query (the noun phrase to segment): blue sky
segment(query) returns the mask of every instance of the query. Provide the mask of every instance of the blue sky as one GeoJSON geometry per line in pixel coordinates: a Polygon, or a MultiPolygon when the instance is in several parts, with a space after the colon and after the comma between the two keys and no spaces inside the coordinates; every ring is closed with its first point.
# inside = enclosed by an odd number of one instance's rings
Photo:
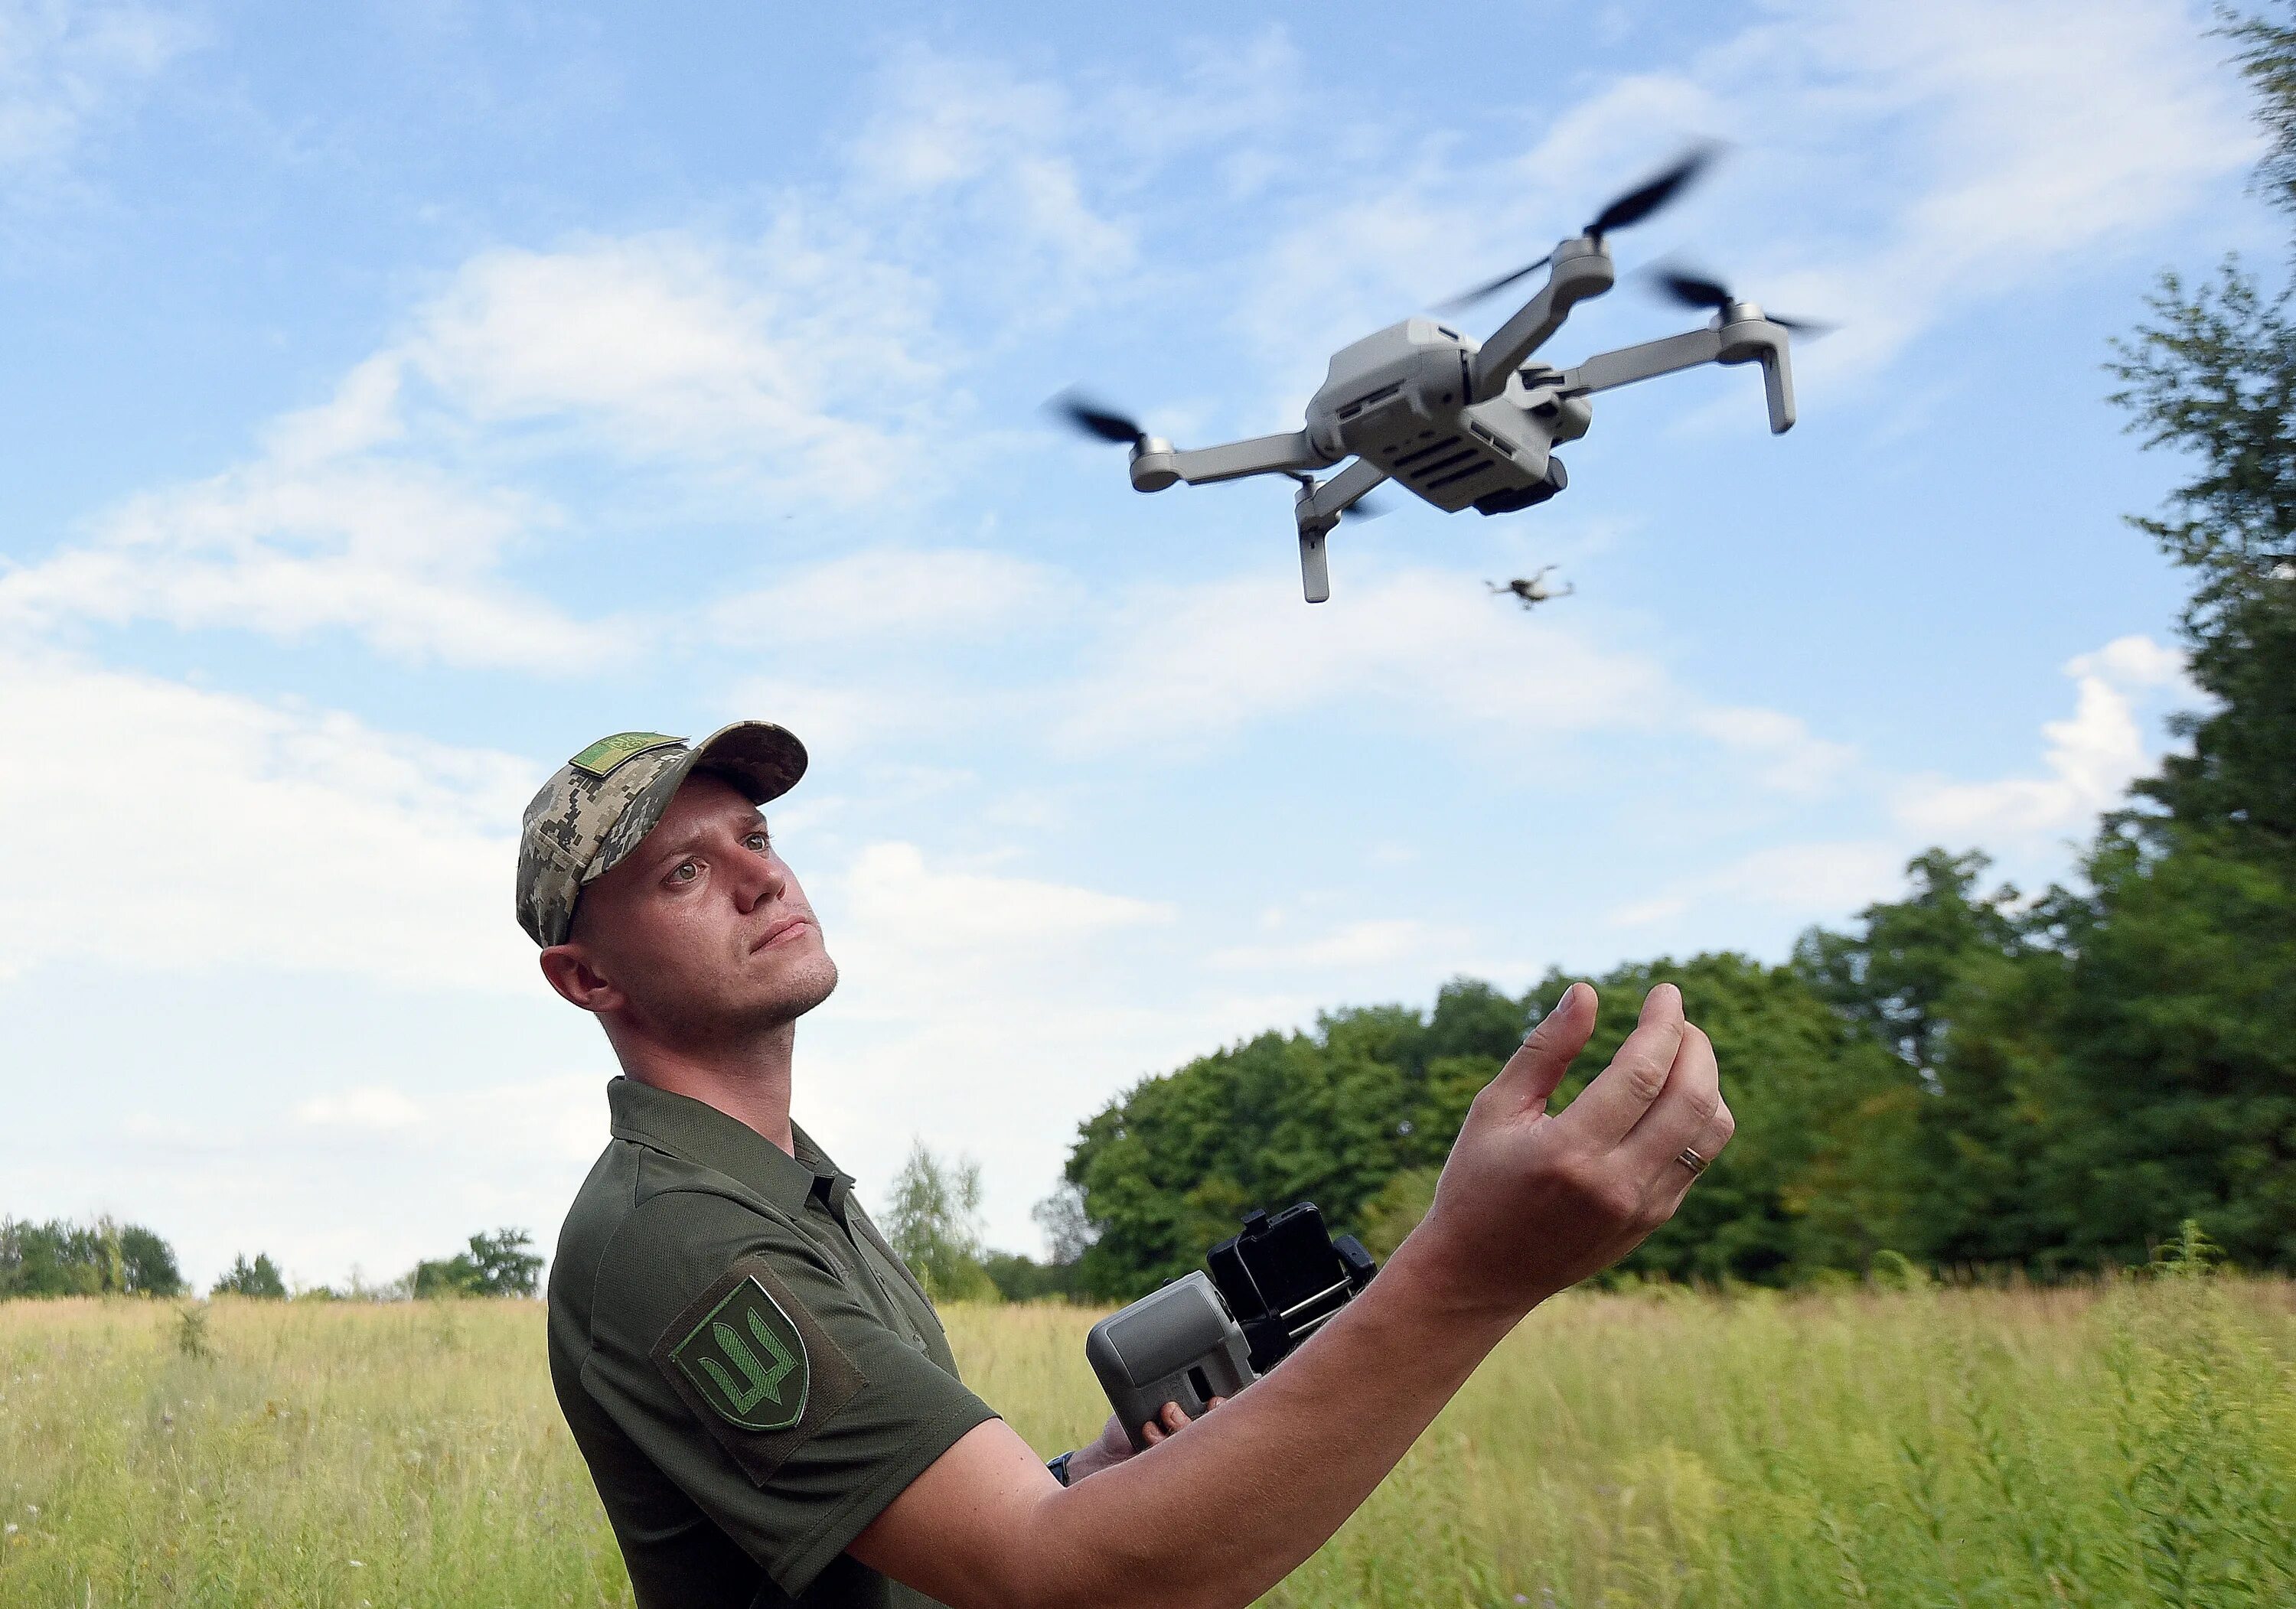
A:
{"type": "MultiPolygon", "coordinates": [[[[1546,969],[1723,947],[1779,959],[1800,929],[1887,895],[1923,845],[1983,846],[2024,886],[2051,879],[2191,698],[2174,645],[2177,580],[2120,516],[2152,508],[2177,470],[2123,436],[2101,365],[2160,271],[2277,244],[2244,183],[2257,140],[2202,7],[2144,0],[1489,7],[1398,29],[1393,7],[873,8],[290,4],[0,1],[0,1008],[10,1025],[0,1209],[148,1221],[200,1276],[265,1248],[305,1282],[386,1277],[502,1222],[549,1239],[603,1131],[604,1042],[542,984],[508,898],[518,809],[552,768],[600,734],[777,718],[808,740],[814,770],[774,817],[846,979],[800,1033],[797,1113],[876,1200],[914,1137],[985,1164],[991,1239],[1022,1248],[1078,1121],[1141,1074],[1333,1004],[1418,1001],[1462,971],[1521,989],[1546,969]],[[1730,140],[1733,157],[1689,201],[1614,245],[1627,271],[1672,255],[1712,266],[1775,309],[1841,321],[1798,355],[1801,424],[1772,439],[1751,372],[1710,370],[1602,397],[1562,498],[1501,519],[1410,508],[1332,538],[1333,601],[1301,604],[1284,482],[1132,494],[1120,454],[1050,432],[1037,404],[1080,380],[1189,445],[1292,427],[1332,349],[1545,249],[1693,135],[1730,140]],[[1482,585],[1553,562],[1577,593],[1527,616],[1482,585]]],[[[1628,274],[1548,349],[1560,360],[1689,326],[1628,274]]]]}

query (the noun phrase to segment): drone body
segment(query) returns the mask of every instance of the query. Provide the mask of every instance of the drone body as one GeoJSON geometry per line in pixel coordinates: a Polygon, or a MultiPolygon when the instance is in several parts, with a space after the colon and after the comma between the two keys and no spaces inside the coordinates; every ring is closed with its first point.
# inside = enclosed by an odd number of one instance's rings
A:
{"type": "Polygon", "coordinates": [[[1364,339],[1333,355],[1326,379],[1308,404],[1302,430],[1185,451],[1121,418],[1070,398],[1063,405],[1071,421],[1102,439],[1131,442],[1130,481],[1141,492],[1280,472],[1301,482],[1294,505],[1307,600],[1321,603],[1330,596],[1324,543],[1341,515],[1390,478],[1439,510],[1500,514],[1543,503],[1569,484],[1554,446],[1582,437],[1591,422],[1591,394],[1710,363],[1761,365],[1772,432],[1782,433],[1795,422],[1788,333],[1792,327],[1708,282],[1674,274],[1668,282],[1677,299],[1717,307],[1707,328],[1598,355],[1562,372],[1529,362],[1579,302],[1611,290],[1616,273],[1603,234],[1655,211],[1704,165],[1706,153],[1696,153],[1652,183],[1611,204],[1581,235],[1562,241],[1547,258],[1483,288],[1480,295],[1546,266],[1547,283],[1483,343],[1444,322],[1414,316],[1364,339]],[[1322,481],[1316,475],[1352,459],[1345,469],[1322,481]]]}
{"type": "Polygon", "coordinates": [[[1518,600],[1525,610],[1535,608],[1538,604],[1575,594],[1575,584],[1565,584],[1559,592],[1548,586],[1544,578],[1558,567],[1549,564],[1529,577],[1517,577],[1505,584],[1487,583],[1487,587],[1494,595],[1511,596],[1518,600]]]}

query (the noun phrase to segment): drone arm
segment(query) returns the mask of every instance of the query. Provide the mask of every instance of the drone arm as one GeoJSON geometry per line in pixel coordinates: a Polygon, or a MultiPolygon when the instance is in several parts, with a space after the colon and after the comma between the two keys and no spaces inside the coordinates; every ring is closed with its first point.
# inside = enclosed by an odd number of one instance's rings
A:
{"type": "Polygon", "coordinates": [[[1556,391],[1566,396],[1606,390],[1719,360],[1723,347],[1718,331],[1700,330],[1592,356],[1576,369],[1566,372],[1555,384],[1556,391]]]}
{"type": "Polygon", "coordinates": [[[1148,437],[1135,450],[1131,461],[1131,478],[1136,489],[1146,492],[1160,491],[1179,481],[1201,484],[1276,472],[1309,471],[1330,467],[1338,459],[1316,448],[1304,430],[1244,440],[1201,449],[1177,450],[1157,438],[1148,437]]]}
{"type": "Polygon", "coordinates": [[[1470,403],[1481,403],[1501,395],[1509,379],[1532,354],[1558,331],[1577,303],[1611,289],[1615,269],[1602,242],[1583,238],[1563,242],[1554,254],[1547,284],[1494,333],[1472,359],[1468,381],[1470,403]]]}
{"type": "Polygon", "coordinates": [[[1299,500],[1297,505],[1301,520],[1320,520],[1337,517],[1389,478],[1387,473],[1368,459],[1359,459],[1299,500]]]}
{"type": "Polygon", "coordinates": [[[1783,434],[1796,422],[1787,331],[1765,318],[1739,319],[1718,329],[1699,330],[1594,356],[1554,382],[1557,392],[1564,396],[1587,395],[1710,363],[1731,364],[1759,361],[1763,370],[1770,426],[1774,434],[1783,434]]]}

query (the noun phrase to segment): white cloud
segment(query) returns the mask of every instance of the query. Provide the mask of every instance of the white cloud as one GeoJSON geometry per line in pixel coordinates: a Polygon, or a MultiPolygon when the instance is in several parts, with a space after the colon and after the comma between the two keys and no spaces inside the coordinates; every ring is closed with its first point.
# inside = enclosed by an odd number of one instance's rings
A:
{"type": "Polygon", "coordinates": [[[1749,135],[1748,194],[1868,197],[1849,218],[1881,217],[1882,228],[1837,241],[1811,237],[1792,216],[1734,214],[1733,270],[1772,305],[1842,319],[1843,329],[1804,364],[1811,378],[1881,366],[1929,325],[2121,243],[2189,209],[2205,182],[2244,167],[2259,149],[2239,86],[2194,9],[2173,0],[2100,6],[2076,0],[2028,0],[2010,12],[1973,0],[1908,7],[1877,0],[1806,0],[1711,53],[1696,69],[1732,107],[1731,130],[1749,135]]]}
{"type": "Polygon", "coordinates": [[[851,507],[914,479],[918,468],[893,435],[902,421],[926,419],[943,377],[934,359],[931,283],[886,260],[867,239],[831,226],[814,227],[793,208],[752,243],[675,231],[574,243],[553,251],[499,248],[474,257],[422,312],[400,351],[455,417],[482,427],[557,424],[588,446],[624,459],[719,465],[780,493],[851,507]]]}
{"type": "Polygon", "coordinates": [[[1898,842],[1876,839],[1796,842],[1773,845],[1744,854],[1668,893],[1621,904],[1608,914],[1607,924],[1615,928],[1649,927],[1672,922],[1702,904],[1720,899],[1757,906],[1805,919],[1834,916],[1887,896],[1899,886],[1908,851],[1898,842]]]}
{"type": "Polygon", "coordinates": [[[1168,921],[1175,914],[1168,904],[1045,881],[927,866],[922,852],[912,843],[889,842],[867,845],[841,879],[844,904],[854,919],[854,940],[870,948],[922,962],[947,980],[947,968],[973,960],[996,966],[1015,952],[1078,944],[1112,929],[1168,921]]]}
{"type": "Polygon", "coordinates": [[[1144,588],[1126,603],[1091,655],[1089,673],[1062,693],[1055,737],[1078,750],[1147,744],[1200,747],[1259,723],[1339,702],[1471,733],[1479,743],[1519,747],[1525,738],[1609,731],[1692,732],[1754,761],[1757,781],[1806,791],[1839,772],[1849,755],[1841,747],[1816,739],[1797,717],[1751,707],[1710,706],[1674,682],[1652,657],[1609,647],[1600,629],[1496,607],[1478,581],[1458,573],[1412,568],[1382,575],[1358,566],[1328,604],[1309,610],[1290,601],[1290,578],[1261,571],[1194,587],[1144,588]]]}
{"type": "MultiPolygon", "coordinates": [[[[1727,136],[1735,155],[1677,212],[1619,241],[1627,268],[1695,240],[1698,257],[1769,306],[1842,321],[1833,339],[1797,355],[1804,388],[1884,366],[1925,329],[2181,215],[2206,184],[2253,160],[2259,138],[2202,14],[2176,0],[2097,5],[2079,0],[2025,0],[2012,10],[1974,0],[1910,6],[1882,0],[1781,0],[1749,27],[1678,63],[1618,78],[1539,116],[1535,142],[1496,157],[1491,139],[1366,152],[1343,202],[1320,198],[1271,241],[1235,325],[1283,374],[1312,380],[1321,354],[1431,297],[1537,254],[1691,134],[1727,136]]],[[[1760,412],[1735,396],[1696,413],[1753,425],[1760,412]]],[[[1506,310],[1497,299],[1467,315],[1480,330],[1506,310]]],[[[1558,349],[1584,349],[1567,331],[1558,349]]]]}
{"type": "Polygon", "coordinates": [[[1838,779],[1855,759],[1855,751],[1847,746],[1816,738],[1802,719],[1775,710],[1749,706],[1718,706],[1690,709],[1685,715],[1685,724],[1726,747],[1753,759],[1759,767],[1760,779],[1775,788],[1795,792],[1816,792],[1838,779]]]}
{"type": "Polygon", "coordinates": [[[1894,832],[1868,837],[1797,842],[1765,847],[1659,894],[1625,903],[1609,911],[1608,925],[1620,928],[1652,927],[1675,921],[1701,905],[1724,899],[1817,917],[1856,909],[1889,895],[1901,885],[1903,866],[1922,844],[1939,840],[1979,845],[1997,856],[2025,850],[2044,839],[2085,830],[2098,814],[2122,803],[2130,784],[2159,764],[2139,715],[2196,697],[2180,652],[2134,633],[2070,659],[2062,669],[2076,684],[2076,708],[2068,718],[2042,725],[2044,773],[1963,782],[1931,775],[1888,782],[1894,832]]]}
{"type": "Polygon", "coordinates": [[[2180,650],[2161,644],[2142,634],[2131,634],[2116,639],[2097,650],[2073,657],[2063,668],[2066,674],[2079,678],[2095,677],[2123,689],[2168,688],[2186,698],[2199,698],[2198,689],[2187,678],[2185,657],[2180,650]]]}
{"type": "Polygon", "coordinates": [[[711,629],[728,642],[865,643],[873,650],[955,637],[976,637],[1072,601],[1073,587],[1062,575],[1044,565],[989,550],[876,547],[834,558],[782,576],[768,585],[714,602],[705,611],[711,629]]]}
{"type": "Polygon", "coordinates": [[[184,18],[155,7],[132,4],[77,3],[73,0],[7,0],[0,5],[0,176],[14,183],[56,179],[97,129],[194,43],[195,32],[184,18]]]}
{"type": "MultiPolygon", "coordinates": [[[[266,461],[202,483],[135,498],[99,524],[95,538],[37,563],[0,572],[0,625],[43,634],[81,623],[116,625],[154,619],[182,629],[233,628],[294,641],[327,629],[351,630],[384,652],[411,659],[562,670],[598,657],[598,632],[501,583],[491,572],[498,556],[554,518],[546,508],[511,492],[467,486],[432,469],[354,457],[341,461],[266,461]]],[[[317,437],[357,429],[344,413],[306,415],[285,431],[291,454],[305,453],[317,437]]]]}
{"type": "Polygon", "coordinates": [[[366,727],[348,715],[210,692],[151,677],[93,668],[52,654],[0,653],[0,704],[9,711],[10,759],[0,777],[0,830],[18,870],[0,886],[0,975],[53,960],[91,955],[129,969],[203,972],[242,962],[452,990],[527,990],[535,987],[529,946],[512,923],[510,894],[516,821],[537,780],[532,764],[507,755],[453,747],[366,727]]]}
{"type": "Polygon", "coordinates": [[[1296,967],[1325,968],[1382,966],[1443,954],[1456,955],[1465,940],[1462,932],[1412,919],[1364,919],[1342,924],[1322,936],[1296,943],[1231,947],[1214,952],[1210,960],[1216,968],[1249,969],[1296,967]]]}
{"type": "Polygon", "coordinates": [[[2046,774],[1965,783],[1928,777],[1908,784],[1897,807],[1899,821],[1916,833],[1945,837],[2027,837],[2074,830],[2121,801],[2129,784],[2155,765],[2138,722],[2134,692],[2142,690],[2191,690],[2184,679],[2181,656],[2142,636],[2131,635],[2069,661],[2063,669],[2078,687],[2075,712],[2069,718],[2044,724],[2046,774]]]}

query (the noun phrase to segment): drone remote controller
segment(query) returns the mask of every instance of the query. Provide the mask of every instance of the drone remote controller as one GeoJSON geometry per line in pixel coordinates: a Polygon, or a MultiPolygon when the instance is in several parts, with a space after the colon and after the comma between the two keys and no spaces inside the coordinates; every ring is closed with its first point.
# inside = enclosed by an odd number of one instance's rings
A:
{"type": "Polygon", "coordinates": [[[1562,241],[1548,256],[1454,299],[1464,306],[1546,267],[1546,283],[1484,342],[1444,322],[1413,316],[1337,352],[1299,431],[1182,451],[1125,417],[1068,395],[1057,405],[1077,427],[1103,440],[1131,443],[1130,482],[1141,493],[1279,472],[1300,482],[1294,506],[1306,600],[1322,603],[1331,595],[1324,542],[1340,519],[1390,479],[1445,512],[1507,513],[1546,502],[1569,484],[1554,446],[1583,437],[1592,420],[1592,394],[1709,363],[1760,365],[1772,432],[1784,433],[1796,421],[1788,335],[1823,327],[1769,315],[1711,280],[1673,272],[1660,280],[1674,300],[1716,309],[1707,328],[1603,354],[1565,371],[1529,362],[1578,303],[1611,290],[1616,274],[1605,236],[1650,216],[1672,200],[1712,159],[1712,148],[1701,148],[1604,208],[1581,234],[1562,241]],[[1354,460],[1325,479],[1317,473],[1354,460]]]}
{"type": "Polygon", "coordinates": [[[1272,1216],[1260,1210],[1246,1214],[1242,1233],[1215,1246],[1206,1258],[1210,1274],[1195,1270],[1095,1325],[1087,1338],[1086,1354],[1136,1451],[1146,1445],[1141,1427],[1159,1416],[1165,1402],[1176,1402],[1193,1418],[1206,1411],[1210,1398],[1231,1396],[1272,1368],[1371,1281],[1376,1266],[1354,1237],[1330,1237],[1313,1203],[1300,1203],[1272,1216]]]}

